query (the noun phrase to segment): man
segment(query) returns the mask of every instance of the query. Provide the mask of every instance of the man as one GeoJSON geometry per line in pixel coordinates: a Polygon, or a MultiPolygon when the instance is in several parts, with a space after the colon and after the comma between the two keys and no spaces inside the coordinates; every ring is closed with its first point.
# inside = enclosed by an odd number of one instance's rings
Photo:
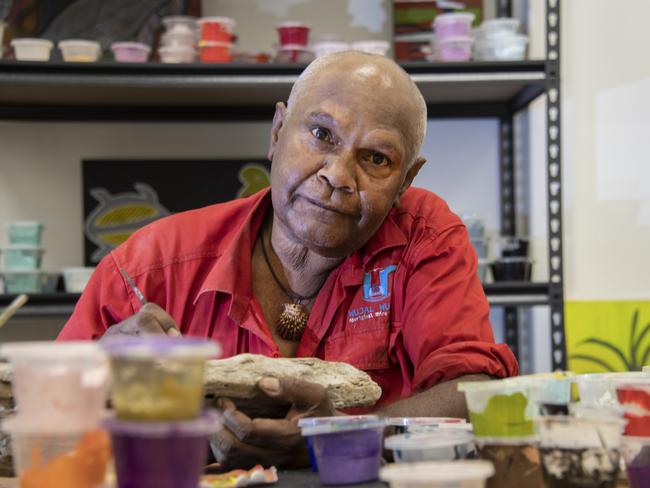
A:
{"type": "MultiPolygon", "coordinates": [[[[315,356],[327,360],[347,362],[369,373],[384,390],[376,411],[391,416],[466,416],[464,398],[456,390],[457,381],[517,375],[517,363],[507,346],[494,344],[488,317],[488,304],[476,274],[477,260],[464,226],[440,198],[427,191],[408,188],[425,161],[419,154],[426,127],[426,104],[410,77],[389,58],[347,51],[313,61],[295,84],[287,104],[277,103],[268,156],[272,162],[271,188],[251,197],[171,216],[143,228],[100,263],[59,339],[88,339],[123,334],[154,333],[210,337],[220,342],[226,356],[247,352],[276,357],[315,356]],[[119,271],[125,269],[151,303],[142,308],[119,271]]],[[[225,466],[247,466],[257,462],[287,466],[305,464],[307,457],[297,424],[299,417],[335,414],[321,387],[296,380],[265,378],[258,386],[268,397],[293,403],[285,419],[249,419],[227,399],[219,399],[225,426],[211,442],[217,460],[225,466]]]]}

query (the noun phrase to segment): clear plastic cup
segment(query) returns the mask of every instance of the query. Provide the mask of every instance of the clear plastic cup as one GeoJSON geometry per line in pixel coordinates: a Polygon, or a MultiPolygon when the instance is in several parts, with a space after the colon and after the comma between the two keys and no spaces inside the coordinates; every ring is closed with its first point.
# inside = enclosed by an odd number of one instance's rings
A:
{"type": "Polygon", "coordinates": [[[12,387],[15,401],[23,422],[30,423],[31,427],[47,429],[54,425],[62,429],[86,429],[97,425],[104,412],[109,382],[109,371],[106,356],[95,342],[24,342],[4,344],[0,346],[0,356],[7,358],[13,367],[12,387]]]}
{"type": "Polygon", "coordinates": [[[136,42],[116,42],[111,44],[111,49],[114,55],[115,61],[120,62],[130,62],[143,63],[147,61],[151,50],[149,46],[145,44],[136,42]]]}
{"type": "Polygon", "coordinates": [[[386,425],[385,419],[368,419],[361,417],[336,417],[334,421],[317,425],[302,427],[302,435],[311,440],[318,468],[319,479],[322,484],[335,485],[358,483],[377,479],[379,469],[381,461],[383,430],[386,425]]]}
{"type": "Polygon", "coordinates": [[[478,437],[518,437],[534,435],[534,419],[538,414],[538,407],[537,403],[539,388],[536,384],[519,381],[515,378],[501,380],[459,383],[458,390],[464,392],[474,433],[478,437]]]}
{"type": "Polygon", "coordinates": [[[122,420],[158,422],[165,421],[177,421],[195,418],[202,408],[204,397],[204,373],[206,360],[218,355],[220,347],[213,341],[204,339],[181,337],[177,338],[150,336],[135,338],[118,338],[102,342],[101,345],[109,355],[113,380],[112,399],[117,418],[122,420]]]}
{"type": "Polygon", "coordinates": [[[14,245],[24,245],[39,246],[41,243],[44,226],[42,223],[34,221],[15,221],[6,223],[5,226],[8,238],[9,244],[14,245]]]}
{"type": "Polygon", "coordinates": [[[16,60],[23,61],[48,61],[50,58],[51,51],[54,45],[51,41],[46,39],[26,38],[20,38],[11,40],[11,45],[14,50],[16,60]]]}
{"type": "Polygon", "coordinates": [[[5,419],[2,423],[2,430],[10,434],[14,472],[19,479],[20,486],[27,487],[66,486],[98,486],[104,481],[111,456],[110,440],[107,432],[99,428],[80,430],[66,430],[55,424],[46,429],[34,429],[31,420],[18,415],[5,419]]]}
{"type": "Polygon", "coordinates": [[[108,419],[103,423],[110,433],[114,457],[118,488],[152,487],[161,488],[196,488],[207,457],[209,436],[218,431],[220,424],[218,416],[214,411],[204,411],[198,418],[179,422],[163,422],[149,423],[122,421],[115,419],[108,419]]]}
{"type": "Polygon", "coordinates": [[[380,479],[389,483],[390,488],[481,488],[485,486],[486,481],[494,472],[494,468],[491,463],[479,460],[465,460],[453,462],[436,461],[402,464],[393,464],[383,467],[380,471],[380,479]]]}
{"type": "Polygon", "coordinates": [[[433,22],[433,26],[436,36],[439,41],[450,38],[463,37],[471,37],[471,26],[475,18],[475,15],[471,13],[448,13],[446,14],[440,14],[436,16],[433,22]]]}
{"type": "Polygon", "coordinates": [[[630,488],[647,488],[650,481],[650,437],[640,437],[624,436],[622,442],[622,451],[625,463],[630,488]]]}
{"type": "Polygon", "coordinates": [[[587,488],[614,487],[618,477],[622,432],[626,421],[617,419],[588,419],[563,416],[540,417],[536,420],[539,442],[539,448],[545,480],[549,488],[558,488],[568,486],[578,486],[587,488]]]}
{"type": "Polygon", "coordinates": [[[393,451],[393,457],[396,462],[443,461],[448,461],[467,458],[469,453],[473,451],[474,437],[471,433],[461,431],[440,430],[432,432],[400,434],[386,438],[384,444],[385,448],[393,451]]]}
{"type": "Polygon", "coordinates": [[[101,46],[98,42],[85,40],[73,39],[60,41],[58,44],[59,49],[61,50],[64,61],[69,62],[96,62],[99,58],[102,51],[101,46]]]}
{"type": "Polygon", "coordinates": [[[370,40],[366,41],[362,41],[354,42],[351,47],[354,50],[364,52],[370,54],[375,54],[379,55],[386,56],[389,49],[390,44],[386,41],[380,40],[370,40]]]}

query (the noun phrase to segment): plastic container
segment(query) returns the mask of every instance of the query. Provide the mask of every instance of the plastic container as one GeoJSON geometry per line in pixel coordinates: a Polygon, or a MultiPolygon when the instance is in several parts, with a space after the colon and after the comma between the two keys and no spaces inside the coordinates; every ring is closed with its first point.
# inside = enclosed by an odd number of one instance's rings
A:
{"type": "Polygon", "coordinates": [[[188,47],[172,45],[159,47],[158,51],[160,58],[163,63],[190,63],[194,62],[197,53],[193,47],[188,47]]]}
{"type": "Polygon", "coordinates": [[[627,422],[625,429],[625,434],[629,436],[637,436],[650,437],[650,381],[644,384],[639,383],[618,385],[616,389],[619,403],[626,408],[625,418],[627,422]]]}
{"type": "Polygon", "coordinates": [[[194,33],[187,31],[189,32],[167,32],[161,36],[161,42],[160,46],[163,47],[171,46],[172,47],[182,47],[187,48],[194,49],[196,43],[196,39],[194,33]]]}
{"type": "Polygon", "coordinates": [[[474,432],[477,437],[518,437],[534,435],[534,424],[533,419],[538,415],[538,407],[537,403],[539,388],[533,384],[517,381],[513,379],[477,382],[467,382],[459,383],[458,390],[464,392],[474,432]]]}
{"type": "Polygon", "coordinates": [[[513,35],[516,34],[519,29],[520,25],[519,19],[513,18],[501,17],[492,19],[484,20],[481,25],[481,30],[483,37],[490,38],[513,35]]]}
{"type": "Polygon", "coordinates": [[[452,424],[459,424],[468,425],[464,418],[438,417],[393,417],[387,419],[387,425],[395,427],[395,433],[400,434],[410,432],[414,432],[419,427],[427,427],[427,430],[434,430],[452,424]]]}
{"type": "Polygon", "coordinates": [[[616,389],[616,384],[633,383],[646,380],[650,377],[645,373],[637,372],[629,372],[627,373],[605,373],[585,374],[576,376],[574,380],[578,388],[580,399],[580,403],[594,405],[618,405],[616,389]]]}
{"type": "Polygon", "coordinates": [[[101,54],[101,47],[98,42],[85,40],[70,39],[70,40],[59,41],[58,46],[62,53],[63,60],[67,62],[96,62],[99,58],[101,54]]]}
{"type": "Polygon", "coordinates": [[[474,436],[468,432],[447,430],[429,432],[400,434],[386,438],[384,445],[386,449],[392,450],[395,462],[439,461],[465,459],[473,449],[474,436]]]}
{"type": "Polygon", "coordinates": [[[65,289],[69,293],[82,293],[91,277],[95,269],[94,267],[67,267],[62,269],[65,289]]]}
{"type": "Polygon", "coordinates": [[[51,429],[55,426],[60,429],[85,429],[96,426],[103,414],[108,391],[109,377],[108,363],[105,355],[95,342],[21,342],[0,345],[0,355],[11,362],[13,369],[12,389],[15,401],[22,418],[33,428],[51,429]]]}
{"type": "Polygon", "coordinates": [[[42,234],[44,227],[42,223],[34,221],[14,221],[5,224],[9,244],[14,245],[21,245],[38,246],[41,244],[42,234]]]}
{"type": "MultiPolygon", "coordinates": [[[[360,415],[358,416],[342,416],[338,417],[334,416],[326,417],[311,417],[299,419],[298,424],[299,428],[339,423],[348,423],[351,421],[375,421],[380,418],[376,415],[360,415]]],[[[306,439],[312,471],[317,472],[318,468],[310,436],[306,439]]]]}
{"type": "Polygon", "coordinates": [[[37,246],[21,245],[13,245],[3,250],[2,255],[5,270],[11,271],[18,270],[35,270],[40,269],[42,261],[42,257],[44,253],[44,249],[37,246]]]}
{"type": "Polygon", "coordinates": [[[475,239],[471,239],[471,243],[475,249],[478,259],[486,259],[488,255],[488,242],[489,242],[487,238],[477,238],[475,239]]]}
{"type": "Polygon", "coordinates": [[[471,26],[475,18],[475,15],[471,13],[449,13],[447,14],[440,14],[436,16],[433,22],[433,26],[437,39],[440,41],[451,38],[464,37],[471,37],[471,26]]]}
{"type": "Polygon", "coordinates": [[[520,257],[524,258],[528,256],[529,241],[527,238],[519,237],[504,237],[499,240],[500,253],[502,257],[520,257]]]}
{"type": "Polygon", "coordinates": [[[533,261],[526,258],[516,257],[508,257],[495,260],[490,265],[494,282],[514,281],[518,282],[531,281],[533,261]]]}
{"type": "Polygon", "coordinates": [[[308,48],[297,45],[286,45],[279,49],[274,62],[281,63],[290,63],[307,64],[314,60],[314,52],[308,48]]]}
{"type": "Polygon", "coordinates": [[[490,61],[511,61],[524,60],[526,57],[526,49],[528,41],[528,36],[516,34],[514,35],[503,36],[492,38],[484,38],[478,41],[475,51],[476,56],[479,60],[490,61]]]}
{"type": "Polygon", "coordinates": [[[571,486],[607,488],[615,486],[618,478],[622,432],[625,421],[616,419],[604,420],[583,419],[564,416],[542,417],[536,420],[539,439],[539,448],[545,480],[549,488],[571,486]]]}
{"type": "Polygon", "coordinates": [[[218,430],[220,425],[217,414],[212,411],[205,411],[196,419],[180,422],[143,423],[139,422],[127,422],[109,418],[103,423],[110,433],[114,457],[118,488],[138,488],[145,487],[168,488],[197,488],[205,464],[208,451],[208,438],[218,430]]]}
{"type": "Polygon", "coordinates": [[[391,488],[481,488],[485,486],[486,480],[494,474],[494,469],[491,463],[479,460],[464,460],[451,462],[435,461],[407,464],[393,464],[383,467],[380,472],[380,477],[382,481],[388,482],[391,488]]]}
{"type": "Polygon", "coordinates": [[[385,56],[387,55],[390,46],[387,41],[377,40],[369,40],[367,41],[362,41],[354,42],[351,47],[354,50],[364,52],[369,54],[373,54],[385,56]]]}
{"type": "Polygon", "coordinates": [[[478,261],[477,272],[479,279],[484,284],[487,280],[487,275],[488,263],[487,259],[479,259],[478,261]]]}
{"type": "Polygon", "coordinates": [[[311,440],[318,468],[319,479],[322,484],[330,485],[353,484],[377,479],[381,461],[383,432],[386,422],[380,419],[371,420],[353,417],[346,421],[339,418],[333,422],[314,426],[306,426],[302,428],[302,435],[311,440]]]}
{"type": "Polygon", "coordinates": [[[200,412],[203,402],[205,360],[218,355],[219,347],[215,342],[203,339],[178,337],[179,338],[149,336],[136,338],[126,337],[104,341],[100,344],[109,354],[113,380],[112,399],[117,418],[121,420],[160,422],[161,421],[177,421],[195,418],[200,412]]]}
{"type": "Polygon", "coordinates": [[[474,214],[463,214],[461,218],[467,229],[470,239],[472,240],[485,239],[485,220],[482,216],[474,214]]]}
{"type": "Polygon", "coordinates": [[[286,22],[281,24],[276,28],[278,32],[281,47],[285,47],[295,45],[303,47],[307,47],[310,29],[310,25],[299,22],[286,22]]]}
{"type": "Polygon", "coordinates": [[[54,45],[52,42],[46,39],[26,38],[21,38],[19,39],[14,39],[10,42],[15,54],[15,59],[21,61],[48,61],[50,58],[51,51],[54,45]]]}
{"type": "Polygon", "coordinates": [[[622,440],[622,452],[626,467],[628,478],[628,483],[630,488],[648,488],[650,481],[650,437],[631,437],[625,436],[622,440]]]}
{"type": "Polygon", "coordinates": [[[439,39],[436,42],[436,51],[435,56],[437,60],[445,62],[463,62],[471,60],[473,39],[470,37],[447,37],[449,38],[439,39]]]}
{"type": "Polygon", "coordinates": [[[182,33],[183,32],[191,32],[195,33],[198,32],[198,25],[196,17],[186,16],[167,16],[162,19],[162,23],[166,30],[166,32],[182,33]]]}
{"type": "Polygon", "coordinates": [[[232,42],[232,37],[236,23],[232,18],[226,17],[202,17],[198,22],[201,40],[205,41],[232,42]]]}
{"type": "Polygon", "coordinates": [[[6,293],[12,294],[29,293],[39,293],[42,291],[43,273],[37,270],[27,270],[23,271],[4,271],[3,274],[6,293]]]}
{"type": "Polygon", "coordinates": [[[19,479],[20,486],[30,487],[34,486],[98,486],[103,483],[111,455],[110,438],[103,429],[65,430],[54,423],[46,430],[35,429],[21,414],[2,420],[2,430],[10,434],[14,470],[19,479]]]}
{"type": "Polygon", "coordinates": [[[111,49],[113,53],[115,61],[120,62],[129,62],[142,63],[147,62],[151,49],[148,45],[142,43],[132,42],[117,42],[111,44],[111,49]]]}
{"type": "Polygon", "coordinates": [[[232,61],[232,44],[227,42],[201,41],[199,50],[200,56],[201,63],[228,63],[232,61]]]}
{"type": "Polygon", "coordinates": [[[351,49],[350,44],[344,42],[332,41],[323,41],[321,42],[315,43],[311,46],[316,57],[321,57],[330,54],[346,51],[351,49]]]}
{"type": "Polygon", "coordinates": [[[536,438],[532,436],[516,438],[483,438],[477,439],[478,454],[480,458],[493,464],[494,468],[494,475],[488,481],[488,488],[544,488],[542,469],[536,444],[536,438]]]}

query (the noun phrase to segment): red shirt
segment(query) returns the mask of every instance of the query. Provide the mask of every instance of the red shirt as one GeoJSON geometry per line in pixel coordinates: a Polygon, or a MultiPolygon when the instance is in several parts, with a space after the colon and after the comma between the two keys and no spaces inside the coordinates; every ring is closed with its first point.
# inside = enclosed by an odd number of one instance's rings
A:
{"type": "MultiPolygon", "coordinates": [[[[360,249],[332,271],[317,295],[296,356],[347,362],[368,373],[383,389],[380,405],[410,396],[412,393],[465,374],[482,373],[502,377],[518,374],[517,361],[505,344],[495,344],[488,315],[490,309],[477,274],[477,257],[462,221],[451,212],[443,200],[428,191],[411,188],[403,195],[399,208],[393,208],[375,235],[360,249]]],[[[224,358],[246,352],[278,357],[280,353],[269,332],[259,303],[252,293],[251,253],[270,201],[268,189],[249,197],[173,215],[144,227],[101,261],[58,340],[97,339],[110,326],[135,313],[141,306],[118,270],[124,268],[149,301],[157,303],[175,319],[183,335],[214,338],[222,346],[224,358]]]]}

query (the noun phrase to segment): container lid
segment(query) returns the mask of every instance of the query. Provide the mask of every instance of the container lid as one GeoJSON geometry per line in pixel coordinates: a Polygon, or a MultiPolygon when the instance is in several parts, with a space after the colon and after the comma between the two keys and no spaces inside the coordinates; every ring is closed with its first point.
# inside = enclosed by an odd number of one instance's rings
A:
{"type": "Polygon", "coordinates": [[[433,22],[434,26],[439,23],[459,21],[464,21],[473,22],[475,18],[475,14],[468,12],[457,12],[452,13],[445,13],[436,15],[433,22]]]}
{"type": "Polygon", "coordinates": [[[67,39],[59,42],[58,43],[59,48],[71,47],[75,46],[79,47],[83,46],[84,47],[99,49],[102,48],[98,42],[94,41],[79,39],[67,39]]]}
{"type": "Polygon", "coordinates": [[[5,222],[5,227],[13,227],[11,226],[20,227],[31,227],[35,226],[40,227],[44,227],[44,224],[40,222],[36,221],[31,221],[25,220],[23,221],[15,221],[5,222]]]}
{"type": "Polygon", "coordinates": [[[276,26],[276,29],[285,28],[298,27],[302,27],[310,29],[311,28],[310,24],[305,23],[297,21],[286,21],[276,26]]]}
{"type": "Polygon", "coordinates": [[[485,381],[480,381],[462,382],[458,383],[458,391],[463,392],[486,391],[505,391],[520,390],[527,387],[536,386],[532,383],[523,381],[521,377],[516,377],[514,378],[509,378],[497,380],[485,381]]]}
{"type": "Polygon", "coordinates": [[[539,440],[538,436],[476,436],[475,441],[479,446],[489,445],[504,446],[519,446],[536,445],[539,440]]]}
{"type": "Polygon", "coordinates": [[[474,436],[469,432],[457,430],[442,430],[433,432],[410,433],[400,434],[388,437],[385,441],[385,448],[393,450],[416,450],[442,448],[468,444],[474,441],[474,436]]]}
{"type": "Polygon", "coordinates": [[[303,418],[299,419],[298,424],[299,427],[314,426],[326,424],[337,423],[343,423],[348,422],[352,419],[354,421],[359,420],[359,421],[363,420],[374,421],[380,418],[376,415],[359,415],[357,416],[341,416],[319,417],[311,417],[303,418]]]}
{"type": "Polygon", "coordinates": [[[0,357],[8,358],[11,362],[20,361],[29,361],[38,362],[55,360],[56,361],[73,361],[80,360],[97,359],[101,360],[105,359],[105,355],[97,343],[88,341],[53,342],[51,341],[36,341],[32,342],[25,342],[7,343],[0,345],[0,357]]]}
{"type": "Polygon", "coordinates": [[[11,250],[20,251],[31,251],[43,253],[45,252],[45,249],[37,245],[23,244],[10,244],[2,249],[6,252],[11,250]]]}
{"type": "Polygon", "coordinates": [[[221,425],[220,415],[215,410],[204,410],[198,418],[190,420],[165,422],[157,422],[125,421],[112,418],[105,419],[102,424],[110,433],[148,438],[165,438],[184,437],[210,435],[218,431],[221,425]]]}
{"type": "Polygon", "coordinates": [[[229,24],[233,29],[236,24],[235,20],[229,17],[221,16],[214,16],[212,17],[202,17],[197,20],[198,24],[209,23],[216,23],[229,24]]]}
{"type": "Polygon", "coordinates": [[[388,425],[397,426],[426,425],[449,423],[466,423],[466,419],[461,418],[441,417],[392,417],[387,419],[388,425]]]}
{"type": "Polygon", "coordinates": [[[494,468],[491,462],[480,460],[458,460],[454,461],[432,461],[412,463],[395,463],[381,468],[379,474],[380,480],[407,484],[424,483],[428,486],[432,483],[450,483],[471,480],[485,480],[494,474],[494,468]]]}
{"type": "Polygon", "coordinates": [[[144,337],[119,337],[108,339],[100,343],[101,348],[105,350],[112,357],[143,359],[184,358],[210,358],[216,356],[221,352],[217,343],[208,339],[185,337],[146,336],[144,337]]]}
{"type": "Polygon", "coordinates": [[[30,45],[40,45],[44,47],[46,46],[52,49],[53,45],[53,42],[47,39],[33,38],[18,38],[14,39],[10,42],[11,46],[30,45]]]}
{"type": "Polygon", "coordinates": [[[150,53],[151,47],[143,43],[133,42],[115,42],[111,44],[111,49],[118,49],[122,48],[135,49],[145,50],[150,53]]]}
{"type": "Polygon", "coordinates": [[[506,24],[515,25],[516,23],[517,27],[520,23],[520,21],[518,18],[506,17],[496,17],[498,18],[487,19],[482,22],[481,26],[490,25],[506,24]]]}
{"type": "Polygon", "coordinates": [[[385,419],[379,419],[371,420],[352,417],[346,420],[337,420],[327,423],[311,426],[306,426],[301,429],[303,436],[308,436],[326,434],[335,434],[335,433],[361,430],[382,428],[387,425],[385,419]]]}

